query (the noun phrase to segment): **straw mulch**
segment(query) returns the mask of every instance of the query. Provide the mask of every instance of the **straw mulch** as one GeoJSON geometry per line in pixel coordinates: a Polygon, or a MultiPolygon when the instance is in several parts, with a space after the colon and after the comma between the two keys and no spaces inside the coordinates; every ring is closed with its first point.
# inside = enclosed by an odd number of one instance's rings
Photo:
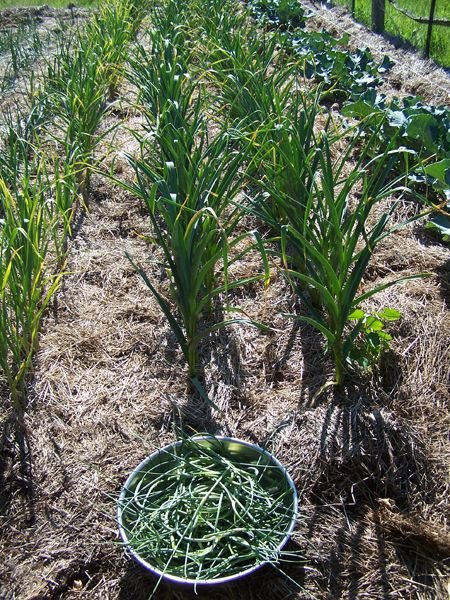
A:
{"type": "Polygon", "coordinates": [[[436,105],[445,105],[450,103],[450,95],[448,70],[444,70],[428,59],[424,59],[404,40],[391,36],[386,33],[379,35],[374,34],[363,25],[353,20],[347,9],[341,6],[330,7],[327,3],[319,0],[301,0],[300,2],[311,14],[307,26],[315,31],[323,28],[339,38],[345,33],[350,34],[350,45],[354,48],[369,48],[376,59],[381,60],[386,53],[396,64],[383,77],[385,83],[380,90],[389,97],[401,97],[407,95],[420,96],[425,102],[436,105]]]}
{"type": "MultiPolygon", "coordinates": [[[[236,585],[208,590],[173,589],[161,584],[155,597],[161,599],[245,600],[394,598],[445,599],[449,583],[448,484],[448,412],[450,251],[415,226],[397,234],[380,247],[368,273],[371,282],[410,272],[431,271],[433,277],[403,284],[374,298],[370,307],[395,306],[403,316],[393,328],[394,341],[377,374],[351,383],[337,394],[330,385],[332,366],[324,357],[321,337],[308,327],[288,321],[282,314],[294,310],[290,291],[274,266],[270,288],[257,285],[236,293],[234,301],[255,318],[271,324],[276,331],[270,334],[235,326],[216,335],[203,350],[206,387],[221,411],[212,410],[190,392],[184,380],[185,368],[180,351],[156,303],[125,256],[126,252],[149,273],[151,279],[165,285],[157,253],[146,241],[148,218],[140,203],[100,178],[94,178],[90,213],[79,218],[77,232],[71,243],[66,279],[43,325],[26,414],[18,415],[10,412],[5,389],[2,393],[4,410],[1,423],[0,484],[0,597],[6,600],[73,599],[145,600],[150,596],[156,581],[125,556],[119,542],[115,520],[115,501],[128,473],[149,453],[175,439],[175,429],[227,434],[261,444],[265,443],[288,468],[298,487],[302,512],[290,547],[299,554],[299,562],[264,568],[236,585]]],[[[116,141],[121,148],[134,149],[129,132],[121,128],[116,141]]],[[[255,257],[238,266],[241,273],[254,273],[260,266],[255,257]]],[[[125,178],[131,175],[119,157],[115,171],[125,178]]]]}

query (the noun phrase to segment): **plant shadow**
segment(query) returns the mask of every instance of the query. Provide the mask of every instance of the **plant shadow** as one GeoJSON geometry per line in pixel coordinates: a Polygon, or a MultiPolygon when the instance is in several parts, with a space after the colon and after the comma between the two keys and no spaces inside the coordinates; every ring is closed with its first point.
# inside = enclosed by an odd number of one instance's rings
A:
{"type": "Polygon", "coordinates": [[[25,423],[25,409],[12,407],[0,427],[0,514],[6,521],[12,513],[17,513],[19,505],[21,518],[26,524],[31,525],[35,522],[35,511],[34,507],[35,493],[35,487],[33,473],[33,460],[30,439],[30,434],[25,423]]]}
{"type": "Polygon", "coordinates": [[[322,334],[313,327],[303,323],[299,329],[303,359],[302,387],[299,400],[300,405],[315,406],[322,399],[327,399],[327,394],[321,393],[329,388],[327,384],[333,379],[331,364],[325,356],[324,340],[322,334]]]}
{"type": "Polygon", "coordinates": [[[283,346],[279,349],[277,337],[273,338],[266,347],[263,360],[266,382],[275,388],[289,380],[289,370],[294,369],[296,380],[298,377],[298,370],[301,370],[302,385],[299,402],[300,405],[311,405],[329,379],[328,373],[330,369],[328,363],[324,369],[324,352],[322,335],[309,325],[294,320],[283,340],[283,346]],[[301,363],[296,364],[296,355],[302,355],[301,363]]]}
{"type": "Polygon", "coordinates": [[[365,595],[385,599],[389,598],[398,576],[390,567],[398,562],[402,571],[410,576],[412,586],[417,584],[417,589],[433,585],[436,574],[434,567],[437,556],[432,550],[428,557],[423,555],[423,544],[414,546],[408,536],[401,535],[401,525],[409,522],[414,529],[418,504],[431,505],[436,502],[437,490],[433,482],[434,469],[419,437],[386,409],[377,407],[377,396],[366,389],[349,386],[339,391],[334,391],[333,400],[328,407],[322,407],[314,413],[321,419],[315,464],[306,476],[304,495],[307,507],[299,522],[300,539],[307,544],[305,554],[309,562],[319,570],[327,586],[327,598],[334,599],[346,594],[353,600],[365,595]],[[370,571],[370,589],[368,589],[368,571],[370,571]],[[315,540],[320,540],[316,547],[311,544],[315,540]]]}
{"type": "Polygon", "coordinates": [[[450,308],[450,259],[442,264],[437,271],[441,286],[440,287],[441,294],[447,308],[450,308]]]}
{"type": "Polygon", "coordinates": [[[383,532],[375,528],[365,518],[366,509],[340,505],[318,504],[305,516],[301,535],[308,543],[304,553],[311,569],[316,572],[315,579],[316,587],[322,589],[324,598],[331,600],[345,596],[352,600],[356,600],[364,595],[385,600],[391,597],[392,587],[389,576],[390,563],[383,532]],[[368,592],[367,567],[366,563],[370,558],[370,589],[373,596],[368,592]],[[321,545],[314,544],[313,540],[321,540],[321,545]]]}
{"type": "Polygon", "coordinates": [[[266,382],[275,387],[286,379],[286,370],[290,359],[296,350],[296,343],[301,325],[298,321],[294,321],[291,326],[289,333],[284,343],[284,347],[280,351],[277,346],[277,337],[274,335],[267,345],[265,349],[263,360],[265,373],[266,382]]]}
{"type": "Polygon", "coordinates": [[[370,505],[376,498],[389,498],[395,501],[399,507],[409,508],[418,494],[427,502],[433,500],[433,488],[430,466],[421,441],[405,423],[401,423],[386,409],[378,407],[378,394],[367,386],[362,388],[354,384],[340,390],[334,390],[332,402],[325,411],[320,433],[319,452],[321,471],[313,491],[319,497],[333,499],[339,498],[348,503],[363,502],[370,505]]]}
{"type": "MultiPolygon", "coordinates": [[[[239,346],[232,331],[225,327],[208,335],[203,342],[199,351],[199,363],[197,375],[194,379],[187,378],[186,390],[187,402],[178,407],[180,428],[187,434],[193,434],[203,432],[213,434],[231,434],[221,418],[221,412],[238,401],[242,401],[241,394],[241,380],[244,374],[240,356],[239,346]]],[[[176,340],[174,334],[169,334],[166,356],[174,360],[174,353],[178,351],[176,340]]],[[[220,322],[225,319],[219,307],[214,311],[214,323],[220,322]]],[[[211,324],[205,321],[202,326],[206,328],[211,324]]]]}
{"type": "MultiPolygon", "coordinates": [[[[121,582],[118,600],[147,600],[151,597],[155,600],[246,600],[260,599],[283,600],[294,595],[303,585],[305,574],[303,561],[299,560],[276,566],[264,565],[253,573],[229,583],[200,585],[195,587],[191,584],[179,584],[162,581],[156,576],[130,561],[121,582]]],[[[287,548],[290,552],[297,551],[298,545],[291,541],[287,548]]]]}

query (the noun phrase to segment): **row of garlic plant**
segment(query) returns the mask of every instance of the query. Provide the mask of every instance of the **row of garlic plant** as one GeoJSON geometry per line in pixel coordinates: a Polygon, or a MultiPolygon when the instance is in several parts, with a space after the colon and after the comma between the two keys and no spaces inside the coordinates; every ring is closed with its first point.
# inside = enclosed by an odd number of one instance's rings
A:
{"type": "Polygon", "coordinates": [[[109,130],[101,131],[100,126],[115,96],[122,77],[129,44],[134,38],[145,10],[145,2],[141,0],[110,0],[100,8],[99,12],[90,20],[85,30],[77,36],[75,46],[77,51],[73,51],[74,42],[62,43],[52,63],[48,65],[45,84],[41,91],[46,97],[53,119],[53,126],[49,134],[74,170],[77,189],[87,207],[89,197],[90,179],[94,164],[94,153],[103,139],[109,134],[109,130]]]}
{"type": "Polygon", "coordinates": [[[32,358],[37,344],[39,328],[43,313],[59,284],[60,274],[50,267],[48,258],[50,254],[56,256],[56,263],[61,260],[62,240],[59,230],[64,208],[70,199],[59,169],[54,170],[40,151],[45,120],[43,106],[35,101],[26,116],[19,114],[6,114],[4,120],[3,146],[0,155],[0,204],[1,210],[0,243],[0,358],[1,378],[8,388],[12,402],[16,408],[23,404],[26,393],[26,377],[31,368],[32,358]]]}
{"type": "MultiPolygon", "coordinates": [[[[289,62],[283,50],[283,37],[256,35],[244,27],[242,37],[226,30],[221,36],[221,45],[213,54],[222,57],[227,69],[215,68],[211,71],[219,91],[219,102],[239,124],[244,138],[252,141],[250,150],[252,191],[247,195],[248,203],[241,207],[269,225],[277,243],[277,255],[302,309],[291,316],[311,325],[324,335],[328,349],[334,358],[336,384],[342,384],[346,368],[358,365],[365,366],[378,359],[383,348],[387,347],[390,337],[384,329],[384,322],[398,318],[398,311],[385,309],[369,316],[360,307],[366,299],[396,283],[423,275],[412,275],[360,291],[368,264],[378,243],[393,231],[407,223],[397,223],[390,229],[389,223],[397,205],[394,201],[376,218],[373,209],[388,197],[411,193],[406,189],[407,171],[397,178],[390,175],[397,163],[407,164],[404,150],[397,150],[396,141],[373,159],[377,135],[365,137],[358,131],[345,131],[331,118],[326,119],[318,104],[320,89],[306,91],[296,89],[295,72],[301,72],[302,64],[289,62]]],[[[221,65],[220,59],[212,62],[221,65]]]]}
{"type": "Polygon", "coordinates": [[[233,288],[258,279],[268,280],[268,254],[275,255],[296,296],[301,309],[291,316],[315,327],[324,337],[335,364],[335,384],[342,384],[346,369],[356,363],[366,365],[377,358],[390,339],[383,322],[397,318],[398,312],[388,309],[369,316],[360,308],[364,301],[395,281],[361,292],[365,271],[378,243],[400,225],[389,228],[389,221],[396,208],[395,202],[378,217],[373,217],[373,209],[388,196],[405,193],[405,176],[390,180],[390,171],[401,152],[388,150],[372,159],[376,136],[366,139],[352,129],[344,131],[337,121],[326,117],[319,104],[320,91],[300,87],[301,64],[283,52],[283,37],[256,29],[238,3],[203,0],[181,8],[172,0],[167,0],[154,17],[149,49],[138,48],[129,76],[139,89],[148,131],[141,139],[141,157],[129,157],[136,172],[136,182],[129,188],[147,204],[155,236],[162,249],[170,283],[170,296],[163,296],[140,267],[136,267],[160,305],[179,342],[193,378],[197,377],[199,344],[207,335],[231,321],[214,319],[212,309],[217,299],[233,288]],[[228,276],[229,263],[244,256],[236,250],[246,235],[252,238],[243,253],[258,245],[266,272],[230,283],[228,276]],[[271,237],[263,245],[257,231],[235,237],[237,225],[248,212],[270,227],[271,237]],[[213,112],[220,129],[209,140],[206,119],[213,112]],[[237,191],[247,185],[247,201],[236,202],[237,191]]]}
{"type": "Polygon", "coordinates": [[[28,115],[7,115],[4,120],[3,146],[0,155],[0,360],[1,376],[8,388],[13,406],[18,409],[24,406],[27,393],[27,377],[32,369],[33,356],[37,347],[40,324],[45,311],[58,288],[64,271],[68,237],[71,232],[71,223],[79,198],[87,205],[90,175],[94,159],[94,151],[105,134],[98,131],[105,113],[108,99],[117,87],[127,48],[134,36],[145,5],[139,0],[114,0],[104,5],[90,21],[84,31],[76,33],[73,38],[60,44],[54,56],[48,60],[38,89],[32,86],[28,115]]]}
{"type": "MultiPolygon", "coordinates": [[[[261,114],[240,105],[236,116],[227,106],[225,115],[218,104],[214,133],[210,134],[212,115],[206,112],[212,98],[205,85],[204,78],[215,80],[216,72],[225,78],[235,78],[230,96],[234,99],[252,76],[253,51],[258,54],[261,45],[256,32],[248,26],[248,16],[231,2],[223,12],[216,1],[180,7],[170,0],[155,12],[147,46],[137,46],[130,62],[129,78],[139,91],[139,101],[146,120],[146,133],[140,137],[141,152],[139,157],[128,156],[136,174],[135,183],[126,187],[143,200],[148,207],[154,235],[164,255],[164,265],[170,281],[169,294],[164,296],[140,267],[136,267],[166,316],[178,341],[188,365],[189,377],[198,386],[200,343],[213,332],[231,323],[244,323],[265,329],[263,325],[252,320],[236,307],[227,305],[227,294],[235,288],[263,279],[268,281],[268,262],[264,260],[264,272],[247,277],[230,279],[229,272],[231,265],[256,247],[265,255],[260,234],[256,231],[238,233],[240,221],[245,213],[234,201],[244,184],[248,151],[251,147],[231,125],[232,121],[251,122],[261,114]],[[218,38],[219,34],[242,41],[246,31],[251,37],[254,45],[238,55],[248,61],[242,67],[242,78],[234,77],[233,57],[228,57],[218,38]],[[234,313],[231,318],[223,318],[228,311],[234,313]],[[206,51],[207,60],[198,60],[206,51]],[[201,51],[195,50],[200,41],[201,51]]],[[[266,92],[267,75],[275,50],[275,39],[264,55],[265,66],[253,88],[270,100],[270,93],[266,92]]],[[[284,72],[281,78],[274,77],[272,84],[274,89],[289,78],[284,72]]]]}
{"type": "Polygon", "coordinates": [[[258,325],[233,308],[234,317],[230,318],[215,314],[219,297],[222,314],[230,310],[223,298],[231,289],[262,278],[260,274],[247,278],[229,279],[229,268],[243,253],[230,257],[246,238],[252,239],[244,253],[261,241],[255,232],[236,233],[243,211],[230,208],[230,200],[236,196],[242,185],[242,153],[233,147],[231,132],[222,127],[211,136],[205,112],[207,93],[187,49],[192,41],[192,30],[186,25],[188,8],[180,9],[175,2],[169,2],[155,13],[149,37],[149,48],[138,45],[130,62],[130,79],[139,89],[139,99],[146,123],[146,134],[140,137],[140,157],[128,157],[136,173],[136,182],[128,187],[134,194],[143,199],[148,209],[155,237],[163,253],[165,267],[170,277],[170,297],[163,296],[143,270],[137,269],[156,299],[174,331],[188,366],[190,379],[199,390],[199,344],[213,332],[231,323],[242,322],[258,325]]]}

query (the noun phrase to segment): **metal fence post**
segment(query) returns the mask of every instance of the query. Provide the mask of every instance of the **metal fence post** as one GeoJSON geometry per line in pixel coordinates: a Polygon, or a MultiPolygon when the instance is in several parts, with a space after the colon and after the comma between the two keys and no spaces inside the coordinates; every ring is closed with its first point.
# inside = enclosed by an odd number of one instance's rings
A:
{"type": "Polygon", "coordinates": [[[356,0],[351,0],[351,14],[354,19],[355,16],[355,8],[356,0]]]}
{"type": "Polygon", "coordinates": [[[385,0],[372,0],[372,28],[374,32],[379,33],[384,32],[385,14],[385,0]]]}
{"type": "Polygon", "coordinates": [[[427,32],[426,42],[425,47],[425,57],[429,59],[431,44],[434,16],[436,4],[436,0],[431,0],[431,2],[427,32]]]}

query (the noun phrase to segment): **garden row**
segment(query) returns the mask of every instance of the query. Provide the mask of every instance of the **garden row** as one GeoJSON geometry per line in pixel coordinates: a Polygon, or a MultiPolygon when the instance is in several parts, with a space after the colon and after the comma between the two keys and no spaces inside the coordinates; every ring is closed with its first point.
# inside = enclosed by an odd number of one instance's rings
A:
{"type": "Polygon", "coordinates": [[[35,19],[30,18],[25,22],[20,22],[15,30],[8,28],[0,31],[0,58],[7,62],[6,63],[0,76],[0,93],[4,94],[7,91],[12,89],[16,83],[20,75],[33,64],[42,53],[43,49],[48,41],[48,37],[41,34],[38,29],[35,19]]]}
{"type": "MultiPolygon", "coordinates": [[[[228,3],[226,12],[216,0],[180,9],[173,1],[154,10],[149,46],[135,44],[125,73],[140,92],[138,100],[147,123],[145,136],[137,134],[141,149],[139,157],[128,157],[136,172],[136,182],[124,186],[147,204],[154,235],[163,252],[171,290],[165,296],[136,264],[173,329],[186,360],[193,383],[200,391],[198,351],[202,341],[215,331],[232,323],[247,323],[267,331],[266,324],[253,321],[230,301],[233,290],[259,280],[269,285],[271,262],[281,268],[303,308],[293,316],[310,324],[323,334],[335,365],[335,383],[341,385],[345,371],[374,366],[391,339],[384,322],[399,318],[398,312],[388,308],[375,314],[365,314],[362,302],[387,285],[361,293],[361,283],[377,243],[386,237],[395,204],[388,205],[375,223],[371,216],[372,209],[391,196],[418,196],[409,187],[412,180],[432,185],[439,195],[448,187],[448,110],[423,106],[409,98],[403,109],[376,96],[377,74],[388,67],[387,60],[376,66],[368,52],[349,54],[330,35],[303,32],[304,14],[295,2],[252,3],[251,14],[258,14],[260,29],[253,27],[248,12],[235,3],[228,3]],[[320,104],[339,93],[350,99],[342,113],[363,118],[353,125],[327,117],[320,104]],[[261,253],[261,272],[242,279],[230,277],[234,263],[256,249],[261,253]],[[257,229],[243,232],[239,222],[250,214],[271,233],[267,240],[257,229]],[[302,85],[301,73],[318,80],[318,87],[302,85]],[[211,134],[206,110],[219,129],[211,134]],[[440,153],[439,159],[425,166],[422,161],[440,153]],[[358,158],[349,171],[348,164],[358,148],[358,158]],[[226,317],[216,320],[217,306],[226,317]]],[[[94,151],[109,132],[98,128],[125,72],[126,49],[136,33],[143,9],[137,2],[107,4],[74,41],[61,41],[33,98],[26,117],[9,115],[1,160],[2,202],[1,257],[2,281],[1,366],[15,405],[24,397],[26,377],[37,342],[40,320],[61,280],[73,215],[78,197],[87,208],[94,151]]],[[[442,209],[446,200],[430,197],[442,209]]],[[[440,227],[446,214],[439,214],[435,221],[440,227]]]]}
{"type": "Polygon", "coordinates": [[[60,40],[55,52],[48,60],[39,84],[31,86],[28,106],[18,112],[10,111],[2,115],[4,134],[0,159],[0,269],[1,277],[0,302],[0,368],[15,408],[22,406],[26,397],[26,380],[37,344],[41,318],[59,286],[64,272],[68,238],[71,232],[73,216],[80,203],[87,206],[93,153],[102,136],[98,130],[107,106],[106,101],[114,96],[121,72],[125,49],[132,39],[140,21],[140,4],[131,2],[109,2],[89,23],[84,31],[72,34],[73,39],[60,40]]]}
{"type": "Polygon", "coordinates": [[[305,65],[304,57],[292,52],[291,25],[287,16],[273,29],[273,13],[267,31],[255,28],[246,11],[233,2],[224,6],[213,0],[196,9],[167,2],[163,10],[155,11],[148,49],[138,45],[131,60],[130,80],[135,84],[146,121],[146,134],[139,136],[140,157],[128,157],[135,171],[135,182],[125,187],[147,204],[154,236],[163,254],[163,265],[169,280],[169,290],[163,293],[139,265],[135,265],[170,323],[188,365],[190,379],[201,394],[199,348],[212,332],[233,323],[244,323],[267,330],[266,323],[256,322],[241,312],[234,299],[233,290],[259,280],[270,285],[270,268],[279,268],[290,283],[296,299],[290,316],[310,324],[324,336],[335,366],[335,383],[341,386],[345,372],[374,367],[391,338],[384,323],[398,318],[399,312],[388,307],[372,315],[364,312],[364,300],[397,282],[392,281],[362,292],[360,287],[376,245],[400,225],[390,228],[389,222],[398,204],[384,201],[388,198],[418,195],[408,188],[409,164],[417,165],[421,160],[413,150],[399,144],[399,136],[381,142],[380,135],[385,119],[372,130],[359,124],[349,126],[329,117],[321,107],[324,86],[304,86],[300,77],[305,65]],[[242,279],[231,277],[234,263],[256,249],[261,253],[261,272],[242,279]],[[250,214],[257,226],[253,231],[241,231],[240,222],[250,214]],[[213,135],[204,115],[216,122],[213,135]],[[383,210],[374,221],[372,210],[381,206],[383,210]]]}

